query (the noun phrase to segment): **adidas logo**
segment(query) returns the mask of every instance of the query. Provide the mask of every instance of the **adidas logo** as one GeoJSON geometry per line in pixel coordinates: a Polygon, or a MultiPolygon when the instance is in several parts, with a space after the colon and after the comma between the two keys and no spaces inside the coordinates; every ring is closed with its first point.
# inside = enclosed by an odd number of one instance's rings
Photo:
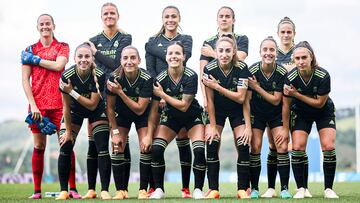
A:
{"type": "Polygon", "coordinates": [[[160,42],[158,45],[158,47],[162,47],[163,46],[160,42]]]}
{"type": "Polygon", "coordinates": [[[331,125],[335,125],[335,124],[334,120],[330,120],[329,124],[331,125]]]}
{"type": "Polygon", "coordinates": [[[125,88],[123,88],[123,91],[126,92],[128,90],[125,88]]]}
{"type": "Polygon", "coordinates": [[[78,90],[77,86],[73,86],[75,87],[72,89],[77,90],[78,90]]]}
{"type": "Polygon", "coordinates": [[[195,122],[201,121],[199,118],[197,118],[196,117],[195,122]]]}
{"type": "Polygon", "coordinates": [[[300,88],[297,89],[299,92],[303,90],[300,88]]]}
{"type": "Polygon", "coordinates": [[[106,118],[106,114],[104,113],[102,113],[100,117],[105,118],[106,118]]]}
{"type": "Polygon", "coordinates": [[[98,47],[102,47],[102,44],[100,43],[96,46],[98,47]]]}
{"type": "Polygon", "coordinates": [[[168,88],[167,87],[166,92],[170,92],[172,91],[168,88]]]}

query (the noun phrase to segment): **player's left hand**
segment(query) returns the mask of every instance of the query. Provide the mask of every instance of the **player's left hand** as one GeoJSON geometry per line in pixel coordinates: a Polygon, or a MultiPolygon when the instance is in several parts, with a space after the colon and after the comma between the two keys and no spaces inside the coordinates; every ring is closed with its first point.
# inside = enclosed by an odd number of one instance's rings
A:
{"type": "Polygon", "coordinates": [[[156,85],[153,85],[153,92],[156,96],[161,97],[162,93],[164,93],[163,89],[159,82],[156,82],[156,85]]]}
{"type": "Polygon", "coordinates": [[[275,135],[275,141],[276,145],[280,146],[285,140],[287,143],[288,138],[289,134],[288,136],[288,131],[284,129],[281,129],[278,134],[275,135]]]}
{"type": "Polygon", "coordinates": [[[245,129],[242,135],[240,135],[240,143],[244,145],[249,144],[251,143],[252,133],[252,132],[251,128],[245,128],[245,129]]]}
{"type": "Polygon", "coordinates": [[[39,64],[41,60],[42,59],[38,56],[37,56],[30,52],[24,51],[22,51],[21,56],[21,63],[24,65],[39,65],[39,64]]]}
{"type": "Polygon", "coordinates": [[[141,153],[146,153],[150,151],[152,143],[152,136],[145,135],[147,136],[143,137],[143,138],[140,143],[140,147],[141,153]]]}
{"type": "Polygon", "coordinates": [[[254,74],[252,77],[248,77],[249,81],[248,79],[248,83],[249,87],[255,90],[256,90],[256,88],[260,86],[260,85],[257,80],[254,74]]]}

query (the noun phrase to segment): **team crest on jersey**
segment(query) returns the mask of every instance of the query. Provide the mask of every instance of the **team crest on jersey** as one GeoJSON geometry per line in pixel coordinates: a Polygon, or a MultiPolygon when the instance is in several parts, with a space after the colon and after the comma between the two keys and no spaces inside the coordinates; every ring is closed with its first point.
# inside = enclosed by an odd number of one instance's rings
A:
{"type": "Polygon", "coordinates": [[[137,88],[139,87],[135,88],[135,93],[138,94],[139,94],[139,88],[137,88]]]}
{"type": "Polygon", "coordinates": [[[116,40],[114,44],[114,47],[118,47],[119,46],[119,42],[116,40]]]}
{"type": "Polygon", "coordinates": [[[314,86],[313,89],[313,93],[317,93],[318,89],[317,86],[314,86]]]}
{"type": "Polygon", "coordinates": [[[238,80],[235,76],[232,81],[233,85],[237,85],[238,80]]]}
{"type": "Polygon", "coordinates": [[[275,80],[272,84],[272,88],[275,89],[276,88],[276,84],[275,80]]]}

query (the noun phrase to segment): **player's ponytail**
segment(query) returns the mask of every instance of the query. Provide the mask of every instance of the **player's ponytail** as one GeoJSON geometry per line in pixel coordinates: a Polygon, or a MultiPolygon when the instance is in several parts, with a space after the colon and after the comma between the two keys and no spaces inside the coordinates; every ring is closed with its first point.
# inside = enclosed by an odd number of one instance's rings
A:
{"type": "Polygon", "coordinates": [[[100,96],[102,98],[100,90],[100,85],[99,87],[98,79],[96,75],[96,69],[97,67],[95,63],[93,62],[91,66],[91,70],[95,84],[97,91],[97,92],[100,96]]]}

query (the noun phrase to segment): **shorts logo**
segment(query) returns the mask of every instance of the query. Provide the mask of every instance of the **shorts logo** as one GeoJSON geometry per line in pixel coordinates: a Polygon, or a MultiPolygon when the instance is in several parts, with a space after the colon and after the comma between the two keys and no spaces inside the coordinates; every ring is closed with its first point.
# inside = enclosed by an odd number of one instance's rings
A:
{"type": "Polygon", "coordinates": [[[119,42],[116,40],[114,44],[114,47],[118,47],[119,46],[119,42]]]}
{"type": "Polygon", "coordinates": [[[100,117],[102,118],[106,118],[106,114],[104,113],[102,113],[100,117]]]}
{"type": "Polygon", "coordinates": [[[194,122],[200,122],[202,121],[198,118],[196,118],[194,122]]]}
{"type": "Polygon", "coordinates": [[[331,125],[335,125],[335,124],[334,120],[330,120],[329,124],[331,125]]]}

